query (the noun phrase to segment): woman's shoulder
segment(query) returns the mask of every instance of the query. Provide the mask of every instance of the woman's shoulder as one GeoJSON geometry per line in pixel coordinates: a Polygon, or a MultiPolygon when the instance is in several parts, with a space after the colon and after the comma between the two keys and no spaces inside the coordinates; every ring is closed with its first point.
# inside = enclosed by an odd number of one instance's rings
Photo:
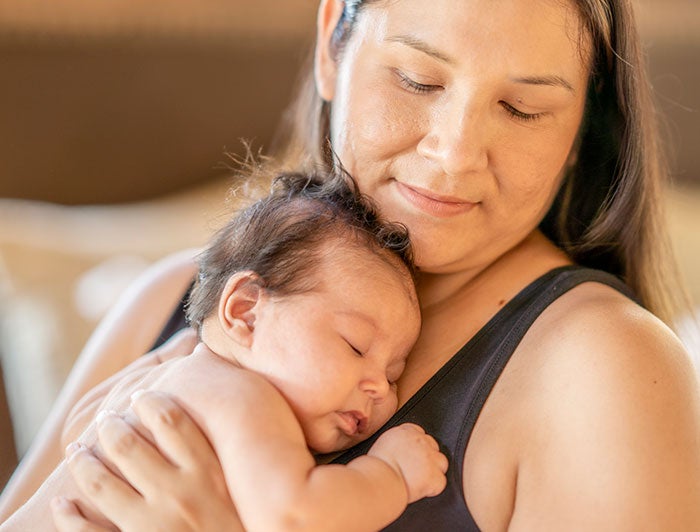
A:
{"type": "Polygon", "coordinates": [[[665,383],[673,382],[672,390],[682,383],[695,387],[696,376],[692,362],[679,339],[669,327],[651,313],[612,287],[593,282],[581,284],[556,300],[538,319],[526,337],[523,347],[528,352],[527,359],[537,358],[537,363],[543,372],[551,372],[551,379],[566,379],[568,383],[595,386],[609,386],[621,393],[626,389],[653,385],[659,388],[665,383]]]}
{"type": "Polygon", "coordinates": [[[87,345],[86,350],[114,351],[114,356],[130,361],[148,351],[153,345],[156,338],[166,323],[196,274],[196,265],[194,261],[196,250],[190,249],[168,256],[156,262],[137,278],[127,289],[100,324],[87,345]]]}
{"type": "Polygon", "coordinates": [[[477,511],[480,504],[485,508],[499,497],[513,529],[609,528],[611,523],[618,523],[620,528],[657,528],[690,529],[700,521],[700,511],[678,513],[679,508],[697,507],[700,496],[700,455],[696,446],[700,428],[700,399],[697,376],[687,353],[673,332],[657,318],[615,288],[596,282],[582,282],[553,301],[537,318],[517,348],[488,399],[472,437],[465,465],[465,490],[472,492],[469,503],[484,521],[489,512],[477,511]],[[491,484],[499,486],[498,493],[483,488],[491,484]]]}
{"type": "Polygon", "coordinates": [[[140,280],[142,284],[171,287],[176,284],[181,285],[191,283],[197,270],[195,259],[200,250],[199,248],[188,248],[170,254],[153,263],[145,272],[140,280]]]}
{"type": "Polygon", "coordinates": [[[194,259],[198,249],[187,249],[169,255],[155,262],[138,278],[131,285],[124,294],[120,303],[124,305],[136,304],[143,305],[163,305],[172,309],[196,276],[197,267],[194,259]]]}
{"type": "Polygon", "coordinates": [[[696,448],[700,425],[700,401],[697,378],[688,354],[671,330],[653,315],[611,287],[596,283],[583,283],[556,299],[537,319],[512,358],[493,399],[491,412],[505,428],[509,441],[507,457],[516,465],[517,476],[511,525],[515,528],[566,528],[586,523],[585,528],[596,529],[618,522],[621,528],[658,528],[689,529],[700,521],[700,511],[681,513],[678,509],[696,507],[700,496],[700,454],[696,448]]]}
{"type": "MultiPolygon", "coordinates": [[[[521,510],[532,517],[545,510],[541,496],[553,498],[561,510],[559,517],[587,515],[592,528],[616,518],[622,523],[687,523],[672,512],[680,505],[694,503],[700,494],[700,460],[697,449],[697,438],[700,431],[700,400],[697,377],[690,358],[673,332],[653,315],[614,289],[597,283],[584,283],[559,298],[540,317],[523,341],[517,354],[520,390],[519,417],[528,421],[519,425],[518,472],[518,493],[528,494],[521,498],[521,510]],[[586,513],[594,506],[600,512],[596,517],[586,513]]],[[[689,523],[698,517],[686,516],[689,523]]]]}
{"type": "Polygon", "coordinates": [[[641,365],[643,358],[648,360],[691,361],[680,341],[672,330],[658,318],[621,292],[610,286],[595,282],[584,282],[560,297],[549,306],[533,326],[531,333],[532,339],[543,353],[555,356],[563,349],[571,353],[570,360],[575,361],[576,352],[590,362],[600,359],[602,364],[607,359],[612,365],[618,363],[641,365]]]}

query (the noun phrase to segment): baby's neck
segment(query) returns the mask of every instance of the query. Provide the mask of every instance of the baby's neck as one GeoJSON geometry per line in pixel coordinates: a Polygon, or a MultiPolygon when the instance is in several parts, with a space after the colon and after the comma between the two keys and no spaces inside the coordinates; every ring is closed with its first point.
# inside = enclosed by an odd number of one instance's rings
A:
{"type": "Polygon", "coordinates": [[[245,367],[241,362],[237,350],[237,346],[230,341],[227,342],[212,330],[202,330],[200,337],[200,341],[193,351],[192,355],[200,357],[215,357],[226,361],[238,367],[245,367]]]}

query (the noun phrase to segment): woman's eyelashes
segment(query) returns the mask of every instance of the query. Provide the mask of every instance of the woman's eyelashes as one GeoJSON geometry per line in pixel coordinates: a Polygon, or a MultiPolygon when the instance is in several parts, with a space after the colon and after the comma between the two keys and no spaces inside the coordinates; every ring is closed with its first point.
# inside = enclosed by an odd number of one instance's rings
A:
{"type": "Polygon", "coordinates": [[[539,119],[546,113],[525,113],[521,111],[504,101],[499,101],[501,105],[508,114],[515,119],[527,122],[534,121],[539,119]]]}
{"type": "MultiPolygon", "coordinates": [[[[444,89],[443,86],[435,84],[426,84],[420,83],[414,80],[403,71],[396,69],[394,71],[399,81],[399,84],[407,91],[417,94],[421,94],[432,93],[444,89]]],[[[527,122],[535,121],[543,117],[546,114],[541,112],[535,113],[526,113],[521,111],[503,100],[498,102],[511,117],[520,121],[527,122]]]]}
{"type": "Polygon", "coordinates": [[[399,84],[405,89],[411,92],[419,94],[434,92],[442,89],[442,85],[420,83],[414,80],[404,72],[395,68],[394,71],[399,81],[399,84]]]}

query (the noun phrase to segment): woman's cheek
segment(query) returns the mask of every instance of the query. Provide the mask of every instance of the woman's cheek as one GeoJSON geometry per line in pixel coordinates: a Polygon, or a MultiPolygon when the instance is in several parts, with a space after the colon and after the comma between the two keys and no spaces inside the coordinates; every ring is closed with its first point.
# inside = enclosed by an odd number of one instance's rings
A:
{"type": "Polygon", "coordinates": [[[401,144],[404,140],[413,136],[425,104],[425,98],[420,95],[412,94],[397,85],[396,81],[382,69],[375,69],[364,79],[365,83],[358,83],[351,105],[357,114],[361,115],[363,119],[362,137],[378,147],[390,145],[401,144]]]}
{"type": "Polygon", "coordinates": [[[502,203],[504,217],[508,219],[520,218],[528,221],[532,228],[536,227],[547,212],[561,184],[560,173],[561,165],[552,165],[552,161],[542,161],[534,167],[524,169],[518,174],[519,178],[510,183],[509,192],[509,200],[502,203]]]}
{"type": "Polygon", "coordinates": [[[376,156],[387,155],[402,151],[406,146],[406,142],[412,135],[412,121],[417,111],[399,100],[393,101],[385,88],[376,92],[365,100],[365,104],[358,107],[364,110],[362,114],[362,121],[358,123],[358,140],[368,152],[376,156]]]}

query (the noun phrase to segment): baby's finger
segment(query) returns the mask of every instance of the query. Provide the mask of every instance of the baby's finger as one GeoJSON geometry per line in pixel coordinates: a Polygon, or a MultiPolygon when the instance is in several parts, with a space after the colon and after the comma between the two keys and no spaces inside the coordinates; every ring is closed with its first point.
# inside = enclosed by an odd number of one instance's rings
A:
{"type": "Polygon", "coordinates": [[[431,497],[439,495],[445,488],[447,483],[447,481],[445,474],[437,476],[432,484],[432,489],[427,492],[426,497],[431,497]]]}
{"type": "Polygon", "coordinates": [[[428,440],[430,447],[431,448],[436,451],[439,451],[440,449],[439,445],[436,439],[431,436],[426,434],[426,439],[428,440]]]}
{"type": "Polygon", "coordinates": [[[110,530],[94,524],[86,520],[80,512],[76,504],[62,497],[55,497],[51,502],[50,507],[54,524],[58,532],[104,532],[110,530]]]}
{"type": "Polygon", "coordinates": [[[440,452],[437,459],[437,463],[438,467],[443,474],[447,474],[446,473],[449,467],[449,462],[447,458],[444,454],[440,452]]]}
{"type": "Polygon", "coordinates": [[[220,466],[217,458],[209,442],[196,424],[178,404],[166,394],[152,391],[146,391],[135,394],[132,399],[132,408],[144,425],[151,433],[159,450],[175,465],[190,470],[194,469],[199,471],[211,468],[215,471],[220,471],[220,466]]]}

